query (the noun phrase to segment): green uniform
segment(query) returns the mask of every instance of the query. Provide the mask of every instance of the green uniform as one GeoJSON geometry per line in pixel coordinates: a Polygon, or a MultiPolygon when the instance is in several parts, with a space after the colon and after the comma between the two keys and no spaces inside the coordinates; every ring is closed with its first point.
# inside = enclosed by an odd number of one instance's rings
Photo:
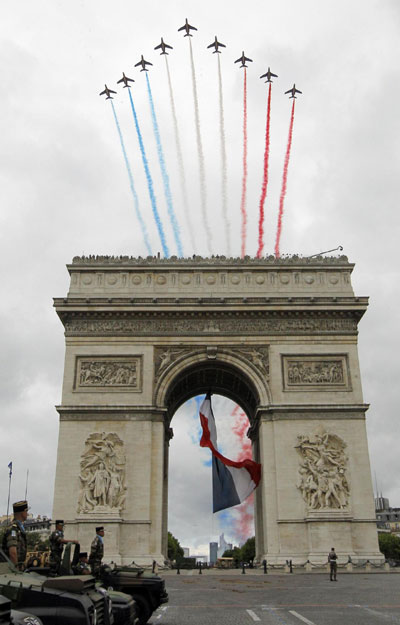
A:
{"type": "Polygon", "coordinates": [[[76,566],[75,569],[75,573],[78,575],[90,574],[91,572],[90,565],[89,567],[88,563],[81,561],[79,561],[76,566]]]}
{"type": "Polygon", "coordinates": [[[27,542],[25,530],[23,524],[15,519],[10,526],[6,530],[3,537],[2,548],[9,557],[9,549],[12,547],[16,547],[17,551],[17,561],[18,559],[17,567],[19,570],[23,570],[27,551],[27,542]]]}
{"type": "Polygon", "coordinates": [[[58,575],[61,564],[62,554],[64,545],[61,541],[65,538],[62,530],[54,530],[51,534],[49,539],[50,545],[50,557],[49,562],[52,575],[58,575]]]}
{"type": "Polygon", "coordinates": [[[91,549],[89,558],[89,562],[93,576],[98,576],[99,574],[103,556],[104,554],[104,547],[102,537],[97,534],[91,544],[91,549]]]}

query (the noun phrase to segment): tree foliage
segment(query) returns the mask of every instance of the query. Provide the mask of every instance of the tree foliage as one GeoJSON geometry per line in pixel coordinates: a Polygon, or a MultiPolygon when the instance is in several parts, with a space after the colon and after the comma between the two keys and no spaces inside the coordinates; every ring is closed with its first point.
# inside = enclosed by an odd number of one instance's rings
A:
{"type": "Polygon", "coordinates": [[[178,540],[173,536],[171,532],[168,532],[168,559],[172,561],[181,559],[183,557],[184,553],[183,549],[180,544],[178,540]]]}
{"type": "Polygon", "coordinates": [[[250,537],[244,544],[241,548],[237,547],[225,551],[222,557],[232,557],[236,566],[243,562],[248,563],[252,562],[255,556],[255,537],[250,537]]]}
{"type": "Polygon", "coordinates": [[[386,559],[400,560],[400,538],[393,534],[387,533],[378,533],[379,546],[380,550],[384,555],[386,559]]]}

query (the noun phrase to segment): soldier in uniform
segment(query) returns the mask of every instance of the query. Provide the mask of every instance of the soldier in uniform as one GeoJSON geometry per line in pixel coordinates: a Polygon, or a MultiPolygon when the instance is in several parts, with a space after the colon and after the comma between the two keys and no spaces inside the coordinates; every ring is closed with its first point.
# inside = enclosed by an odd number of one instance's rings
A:
{"type": "Polygon", "coordinates": [[[332,546],[331,550],[328,555],[328,561],[330,565],[330,581],[337,581],[336,577],[337,573],[337,555],[334,548],[332,546]]]}
{"type": "Polygon", "coordinates": [[[104,526],[100,526],[96,528],[96,535],[94,539],[91,544],[91,549],[89,558],[89,562],[91,569],[92,573],[95,577],[99,576],[104,550],[103,538],[104,536],[104,526]]]}
{"type": "Polygon", "coordinates": [[[64,528],[64,520],[55,520],[55,530],[51,534],[49,539],[50,545],[50,557],[49,561],[51,572],[50,570],[51,575],[56,575],[59,573],[64,545],[68,543],[78,544],[78,541],[74,540],[68,540],[64,538],[63,528],[64,528]]]}
{"type": "Polygon", "coordinates": [[[4,534],[2,544],[3,549],[10,559],[19,570],[23,571],[27,550],[27,542],[24,524],[27,518],[29,508],[26,500],[15,502],[13,505],[14,518],[11,524],[7,528],[4,534]]]}
{"type": "Polygon", "coordinates": [[[80,552],[79,555],[79,560],[77,564],[74,569],[74,572],[78,575],[89,575],[91,574],[91,570],[88,561],[88,556],[87,552],[80,552]]]}

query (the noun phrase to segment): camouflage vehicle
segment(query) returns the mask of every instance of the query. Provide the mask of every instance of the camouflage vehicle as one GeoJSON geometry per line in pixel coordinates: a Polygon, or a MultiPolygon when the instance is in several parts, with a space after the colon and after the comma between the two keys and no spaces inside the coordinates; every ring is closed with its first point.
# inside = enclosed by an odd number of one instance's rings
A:
{"type": "Polygon", "coordinates": [[[43,625],[42,621],[37,617],[27,613],[13,610],[11,610],[11,601],[0,595],[0,625],[43,625]]]}
{"type": "MultiPolygon", "coordinates": [[[[130,595],[136,604],[136,609],[140,625],[145,625],[154,611],[161,605],[169,600],[165,586],[165,582],[162,578],[155,574],[136,566],[130,566],[102,565],[99,580],[102,586],[108,590],[112,596],[113,592],[118,591],[130,595]]],[[[61,571],[64,575],[68,572],[72,572],[79,558],[79,545],[66,544],[62,562],[61,571]]]]}
{"type": "Polygon", "coordinates": [[[10,600],[12,609],[23,610],[40,618],[44,625],[111,625],[117,624],[126,625],[134,625],[136,618],[135,605],[132,599],[121,593],[115,595],[116,602],[113,607],[109,594],[103,589],[96,589],[95,580],[92,576],[82,576],[49,578],[34,572],[19,572],[0,548],[0,594],[10,600]]]}

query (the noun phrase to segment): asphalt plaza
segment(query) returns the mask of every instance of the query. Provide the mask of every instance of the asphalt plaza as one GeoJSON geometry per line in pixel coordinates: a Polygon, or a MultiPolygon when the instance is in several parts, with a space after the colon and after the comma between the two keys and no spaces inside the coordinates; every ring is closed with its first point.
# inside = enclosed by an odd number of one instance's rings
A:
{"type": "Polygon", "coordinates": [[[330,582],[329,573],[275,574],[264,575],[259,571],[243,575],[238,571],[228,573],[204,571],[202,575],[195,571],[182,571],[180,576],[173,571],[160,574],[165,577],[170,602],[152,615],[151,622],[155,625],[195,625],[210,625],[216,623],[223,625],[251,625],[255,623],[273,625],[335,625],[341,624],[368,625],[379,623],[400,623],[400,575],[393,573],[339,573],[337,582],[330,582]]]}

